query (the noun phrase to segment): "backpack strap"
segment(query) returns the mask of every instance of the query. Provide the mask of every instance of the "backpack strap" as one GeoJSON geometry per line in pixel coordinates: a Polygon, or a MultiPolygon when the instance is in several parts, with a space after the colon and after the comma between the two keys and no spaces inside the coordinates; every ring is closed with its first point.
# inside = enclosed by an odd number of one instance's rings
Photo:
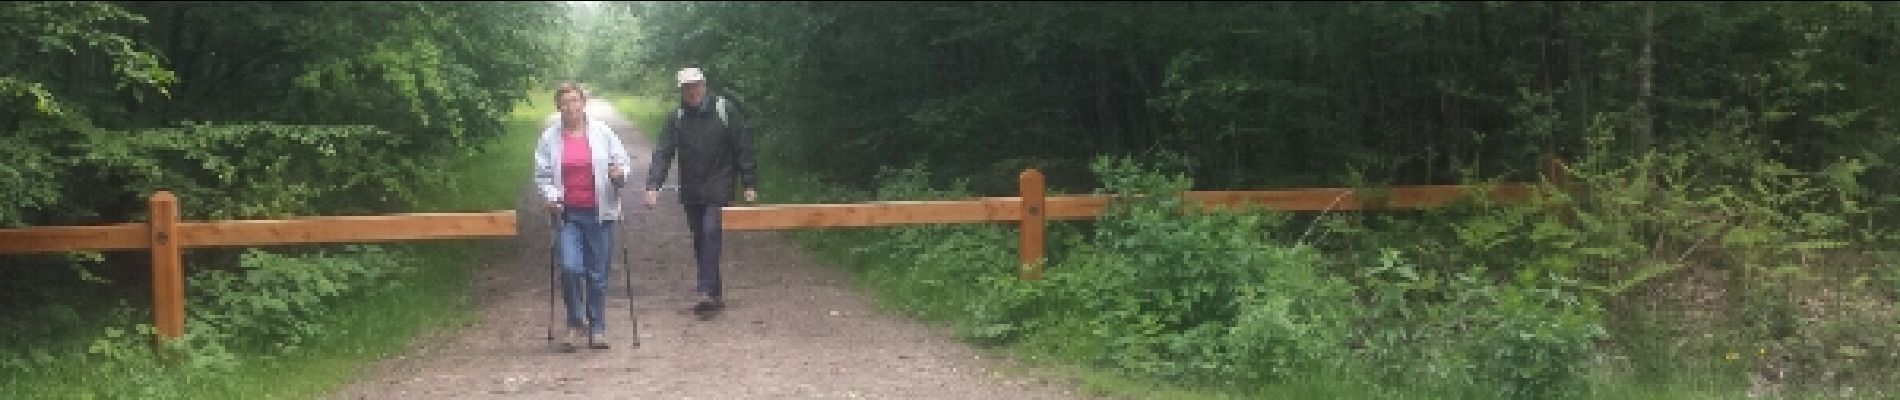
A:
{"type": "MultiPolygon", "coordinates": [[[[727,109],[727,101],[721,96],[715,96],[714,101],[715,109],[718,117],[722,124],[722,127],[726,127],[730,125],[727,109]]],[[[684,119],[684,107],[680,107],[676,109],[676,119],[684,119]]]]}

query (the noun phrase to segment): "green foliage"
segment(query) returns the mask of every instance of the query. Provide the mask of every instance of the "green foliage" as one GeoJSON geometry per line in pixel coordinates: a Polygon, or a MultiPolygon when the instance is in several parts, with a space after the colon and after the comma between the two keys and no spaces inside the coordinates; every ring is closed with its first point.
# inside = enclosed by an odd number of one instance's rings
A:
{"type": "Polygon", "coordinates": [[[1125,155],[1164,150],[1185,154],[1199,165],[1189,175],[1205,189],[1335,185],[1353,173],[1378,184],[1451,183],[1475,174],[1527,182],[1540,155],[1597,156],[1586,138],[1612,121],[1622,145],[1611,150],[1628,156],[1724,130],[1737,117],[1752,123],[1734,131],[1764,145],[1778,141],[1794,150],[1773,157],[1794,169],[1817,170],[1841,157],[1863,160],[1871,188],[1894,188],[1900,141],[1885,140],[1896,125],[1892,73],[1881,68],[1885,46],[1900,38],[1888,23],[1900,8],[1882,3],[1423,2],[1265,3],[973,3],[649,3],[602,6],[599,27],[627,40],[597,42],[604,50],[587,53],[587,76],[616,76],[613,84],[672,96],[671,70],[690,64],[708,68],[716,88],[742,94],[769,150],[788,153],[785,163],[857,190],[874,189],[877,166],[837,154],[874,156],[897,164],[926,160],[941,174],[969,179],[978,194],[1006,194],[1013,183],[993,166],[1042,167],[1056,187],[1092,189],[1085,166],[1097,154],[1125,155]]]}
{"type": "Polygon", "coordinates": [[[118,6],[99,2],[10,2],[0,6],[0,53],[0,91],[0,146],[0,177],[0,221],[0,226],[16,226],[33,219],[33,211],[53,208],[78,197],[60,185],[66,166],[61,159],[67,147],[79,145],[62,131],[87,124],[86,115],[109,105],[95,103],[89,94],[100,92],[125,93],[142,98],[149,91],[164,94],[175,78],[144,43],[120,32],[124,27],[144,23],[145,19],[118,6]],[[96,64],[71,62],[72,60],[99,60],[96,64]]]}
{"type": "MultiPolygon", "coordinates": [[[[128,303],[117,292],[144,293],[142,282],[129,290],[114,290],[114,282],[94,277],[86,284],[67,283],[56,276],[26,276],[16,284],[47,287],[53,293],[20,298],[33,299],[30,313],[6,315],[14,328],[5,330],[0,356],[0,398],[250,398],[318,396],[358,377],[358,365],[401,349],[419,328],[454,326],[468,318],[460,303],[470,265],[485,254],[488,243],[469,242],[412,245],[346,246],[297,253],[245,251],[225,266],[202,250],[191,253],[186,337],[155,353],[149,310],[138,295],[128,303]]],[[[451,163],[458,182],[480,177],[527,176],[525,160],[548,108],[524,107],[509,123],[517,129],[482,152],[451,163]]],[[[469,188],[425,187],[422,209],[439,206],[490,209],[512,205],[519,182],[469,188]],[[451,202],[439,200],[450,195],[470,196],[451,202]]],[[[94,271],[115,269],[92,261],[73,261],[74,275],[89,276],[94,271]]]]}
{"type": "MultiPolygon", "coordinates": [[[[1571,170],[1587,190],[1577,193],[1566,221],[1590,267],[1576,275],[1613,305],[1611,322],[1623,351],[1632,352],[1638,370],[1652,378],[1673,375],[1671,358],[1716,360],[1759,385],[1826,392],[1835,388],[1892,383],[1891,369],[1875,366],[1889,364],[1894,352],[1873,350],[1896,348],[1893,318],[1883,311],[1880,288],[1870,284],[1879,275],[1877,262],[1852,255],[1873,247],[1880,228],[1853,226],[1875,214],[1861,180],[1868,168],[1860,160],[1846,159],[1805,172],[1778,160],[1783,147],[1758,142],[1741,133],[1754,129],[1760,121],[1739,110],[1704,139],[1667,144],[1663,151],[1645,152],[1635,157],[1605,156],[1580,159],[1571,170]],[[1690,315],[1688,321],[1652,322],[1670,315],[1690,315]],[[1652,348],[1646,341],[1677,343],[1667,348],[1652,348]]],[[[1609,134],[1592,138],[1593,146],[1611,147],[1609,134]]]]}
{"type": "MultiPolygon", "coordinates": [[[[74,167],[97,171],[91,181],[117,187],[117,191],[131,195],[169,190],[179,197],[186,219],[237,219],[344,213],[392,212],[390,204],[406,204],[411,194],[408,189],[438,175],[420,167],[425,160],[403,157],[397,145],[403,138],[368,126],[290,126],[262,123],[246,125],[227,124],[221,125],[199,124],[141,132],[130,136],[98,134],[90,153],[76,160],[74,167]]],[[[142,206],[143,198],[100,199],[120,201],[97,206],[142,206]]]]}
{"type": "MultiPolygon", "coordinates": [[[[1122,195],[1095,224],[1052,223],[1046,279],[1027,283],[1013,276],[1013,234],[993,227],[941,226],[814,234],[829,246],[841,246],[863,277],[900,307],[931,319],[949,320],[970,340],[1157,379],[1267,394],[1317,380],[1358,388],[1342,392],[1368,397],[1569,398],[1621,392],[1631,382],[1679,382],[1713,378],[1707,390],[1733,394],[1750,381],[1742,375],[1782,371],[1792,378],[1768,378],[1792,391],[1829,390],[1813,384],[1877,385],[1891,378],[1883,367],[1893,320],[1878,313],[1879,269],[1826,299],[1801,300],[1787,296],[1812,292],[1830,273],[1793,271],[1786,266],[1825,254],[1865,208],[1855,208],[1854,162],[1820,173],[1794,173],[1719,139],[1697,146],[1727,150],[1728,159],[1688,162],[1681,157],[1578,159],[1570,166],[1575,192],[1525,204],[1507,205],[1476,201],[1429,212],[1351,215],[1294,225],[1285,213],[1195,213],[1176,195],[1192,185],[1185,177],[1191,163],[1169,155],[1148,166],[1125,158],[1099,158],[1093,165],[1108,194],[1122,195]],[[1811,278],[1787,283],[1759,282],[1731,292],[1739,308],[1709,310],[1732,318],[1711,326],[1699,319],[1642,327],[1636,322],[1675,311],[1632,308],[1679,296],[1664,289],[1687,274],[1712,268],[1811,278]],[[1734,247],[1717,242],[1734,230],[1771,236],[1734,247]],[[1707,220],[1730,214],[1730,226],[1715,230],[1707,220]],[[1752,359],[1736,356],[1742,343],[1759,353],[1752,359]],[[1695,186],[1695,190],[1656,190],[1656,184],[1695,186]]],[[[968,181],[941,182],[920,164],[881,173],[878,200],[956,199],[968,181]]]]}
{"type": "MultiPolygon", "coordinates": [[[[240,271],[202,270],[193,274],[187,283],[187,331],[184,337],[155,348],[156,332],[149,322],[149,309],[121,304],[104,310],[103,328],[69,339],[81,339],[79,348],[67,348],[74,343],[51,341],[21,357],[6,357],[0,363],[0,382],[9,383],[0,392],[8,397],[37,398],[190,398],[192,393],[204,393],[246,384],[228,379],[241,368],[254,368],[274,357],[298,353],[304,344],[342,333],[328,323],[342,320],[337,314],[347,302],[395,289],[415,278],[411,261],[373,246],[350,246],[338,254],[314,253],[295,257],[252,250],[244,254],[240,271]],[[50,355],[70,351],[83,362],[73,363],[71,358],[50,355]]],[[[83,330],[79,324],[53,321],[66,336],[83,330]]]]}
{"type": "Polygon", "coordinates": [[[99,89],[122,89],[129,86],[167,94],[166,87],[177,79],[142,42],[117,32],[125,26],[143,24],[146,19],[117,5],[103,2],[12,2],[0,7],[7,19],[0,21],[0,31],[6,39],[0,39],[0,54],[41,54],[59,57],[98,57],[106,61],[103,65],[75,70],[61,70],[52,61],[58,58],[10,57],[3,62],[5,75],[0,75],[0,97],[6,106],[5,114],[16,118],[31,115],[46,117],[62,117],[80,113],[94,105],[74,101],[58,94],[88,85],[97,85],[99,89]],[[60,82],[61,77],[101,79],[101,82],[60,82]]]}
{"type": "Polygon", "coordinates": [[[407,274],[407,261],[373,246],[348,246],[342,253],[335,255],[320,253],[293,257],[252,250],[244,254],[237,271],[209,270],[194,274],[189,281],[188,307],[194,333],[210,340],[254,348],[284,350],[296,349],[301,343],[327,330],[321,323],[341,300],[379,291],[400,288],[402,280],[393,279],[407,274]]]}
{"type": "MultiPolygon", "coordinates": [[[[186,220],[406,212],[462,207],[501,208],[511,205],[518,187],[464,183],[525,175],[526,145],[491,153],[487,147],[503,135],[510,110],[547,76],[562,38],[562,7],[546,2],[447,3],[197,2],[11,2],[0,9],[0,118],[0,218],[0,226],[97,224],[141,221],[151,192],[166,189],[178,194],[186,220]],[[510,155],[509,162],[478,163],[483,154],[510,155]],[[479,163],[494,177],[461,170],[479,163]]],[[[413,251],[354,250],[303,255],[206,249],[192,252],[191,333],[174,348],[152,353],[150,328],[124,329],[151,320],[142,305],[149,277],[142,257],[113,252],[31,257],[8,256],[2,263],[19,270],[0,285],[4,303],[23,305],[0,313],[9,346],[0,355],[0,397],[39,398],[249,398],[315,394],[344,377],[341,360],[375,358],[364,349],[387,349],[417,327],[440,319],[460,271],[437,266],[422,279],[409,272],[413,251]],[[378,309],[390,322],[337,311],[355,302],[389,302],[392,298],[403,306],[378,309]],[[318,372],[285,381],[270,371],[318,372]],[[428,288],[412,292],[383,290],[392,285],[428,288]],[[309,362],[271,365],[279,359],[309,362]]]]}
{"type": "MultiPolygon", "coordinates": [[[[52,397],[79,397],[176,399],[185,397],[191,385],[200,385],[217,378],[216,374],[229,372],[239,366],[236,357],[220,344],[194,335],[159,346],[153,346],[156,331],[150,324],[138,324],[133,332],[117,328],[107,328],[86,347],[83,357],[94,367],[79,372],[88,385],[76,387],[49,387],[26,390],[22,394],[44,391],[36,394],[52,397]]],[[[42,365],[56,365],[49,361],[42,365]]]]}
{"type": "MultiPolygon", "coordinates": [[[[1116,191],[1148,195],[1112,206],[1111,216],[1088,234],[1066,223],[1050,226],[1050,262],[1046,279],[1029,283],[1015,278],[1014,237],[1010,229],[986,226],[891,227],[875,232],[834,232],[826,243],[849,243],[847,253],[864,277],[900,307],[927,318],[952,321],[963,335],[983,343],[1025,345],[1050,354],[1146,376],[1185,379],[1231,387],[1250,387],[1263,382],[1281,382],[1341,365],[1350,318],[1351,290],[1344,280],[1320,272],[1318,255],[1309,248],[1273,245],[1261,233],[1286,220],[1273,214],[1182,214],[1178,192],[1185,182],[1178,177],[1157,174],[1127,160],[1103,160],[1095,164],[1116,191]]],[[[933,190],[926,167],[919,165],[883,173],[879,199],[939,198],[957,193],[933,190]]]]}
{"type": "Polygon", "coordinates": [[[531,2],[456,4],[420,2],[354,3],[9,2],[0,30],[17,33],[0,42],[10,72],[0,75],[0,128],[6,130],[0,155],[12,160],[0,168],[0,225],[131,221],[155,187],[184,192],[187,216],[215,217],[387,211],[410,198],[413,187],[442,179],[443,162],[501,135],[501,119],[545,71],[560,35],[555,27],[565,16],[560,6],[531,2]]]}
{"type": "MultiPolygon", "coordinates": [[[[744,94],[774,168],[800,182],[773,193],[820,186],[825,200],[934,198],[927,188],[957,187],[982,196],[1014,193],[1014,171],[1040,167],[1057,192],[1109,188],[1140,200],[1119,202],[1098,223],[1052,223],[1047,280],[1025,283],[1011,278],[1008,235],[953,226],[810,235],[850,253],[876,285],[911,289],[904,276],[948,285],[981,282],[961,331],[981,342],[1014,345],[1153,377],[1276,377],[1278,366],[1236,368],[1214,354],[1296,354],[1263,358],[1297,365],[1300,355],[1335,351],[1317,343],[1345,343],[1354,362],[1326,367],[1367,376],[1381,395],[1439,398],[1543,398],[1615,393],[1618,380],[1699,385],[1719,394],[1892,386],[1893,313],[1892,224],[1900,214],[1900,149],[1890,49],[1900,36],[1891,23],[1900,8],[1888,3],[1447,2],[1243,3],[976,3],[670,3],[627,5],[640,46],[623,45],[597,66],[626,54],[653,66],[622,84],[671,94],[670,70],[689,63],[708,68],[717,87],[744,94]],[[1175,191],[1352,185],[1372,199],[1388,184],[1557,182],[1534,172],[1543,154],[1566,160],[1569,187],[1545,186],[1547,197],[1516,206],[1474,201],[1434,211],[1210,216],[1184,211],[1175,191]],[[1286,272],[1312,293],[1286,305],[1253,294],[1251,280],[1286,272]],[[891,165],[929,165],[935,177],[881,180],[876,172],[891,165]],[[1097,160],[1097,156],[1175,154],[1163,167],[1097,160]],[[1324,333],[1314,342],[1265,340],[1303,325],[1324,333]],[[1222,347],[1221,335],[1253,334],[1260,348],[1222,347]],[[1344,279],[1350,300],[1332,300],[1329,279],[1344,279]],[[1310,273],[1281,268],[1276,260],[1308,260],[1310,273]],[[1291,322],[1234,330],[1241,319],[1291,322]],[[909,275],[944,269],[983,277],[909,275]]],[[[955,320],[951,307],[899,299],[955,320]]],[[[943,304],[968,293],[924,291],[943,304]]]]}
{"type": "Polygon", "coordinates": [[[1106,336],[1117,338],[1116,353],[1156,358],[1123,360],[1124,367],[1166,377],[1210,376],[1228,383],[1285,379],[1301,367],[1315,367],[1339,359],[1350,298],[1345,282],[1319,274],[1317,254],[1306,249],[1275,244],[1264,235],[1285,222],[1284,215],[1235,213],[1190,214],[1179,193],[1190,185],[1182,175],[1162,175],[1124,159],[1102,158],[1094,165],[1109,192],[1120,196],[1100,218],[1090,245],[1102,255],[1078,269],[1116,275],[1111,281],[1090,285],[1095,290],[1133,294],[1114,305],[1086,307],[1111,316],[1097,324],[1127,328],[1106,336]]]}
{"type": "Polygon", "coordinates": [[[1595,340],[1604,337],[1599,312],[1586,300],[1560,289],[1523,284],[1502,284],[1487,280],[1483,267],[1459,272],[1423,270],[1404,257],[1403,251],[1385,250],[1374,266],[1362,270],[1359,282],[1365,315],[1356,328],[1364,346],[1354,351],[1382,384],[1407,392],[1483,398],[1554,398],[1575,396],[1583,391],[1589,358],[1596,353],[1595,340]]]}

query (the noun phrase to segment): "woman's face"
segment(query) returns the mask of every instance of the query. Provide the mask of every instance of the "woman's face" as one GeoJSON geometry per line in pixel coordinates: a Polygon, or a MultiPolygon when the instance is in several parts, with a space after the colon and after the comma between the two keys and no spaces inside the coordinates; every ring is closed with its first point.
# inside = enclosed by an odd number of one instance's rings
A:
{"type": "Polygon", "coordinates": [[[560,97],[558,107],[564,117],[571,118],[576,118],[582,116],[586,105],[585,97],[577,91],[564,92],[560,97]]]}

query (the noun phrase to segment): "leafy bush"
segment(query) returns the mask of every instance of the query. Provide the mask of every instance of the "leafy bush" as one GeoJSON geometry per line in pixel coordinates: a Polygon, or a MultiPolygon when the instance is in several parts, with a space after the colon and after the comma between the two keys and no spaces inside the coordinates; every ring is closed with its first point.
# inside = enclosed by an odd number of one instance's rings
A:
{"type": "Polygon", "coordinates": [[[415,188],[442,178],[438,167],[446,154],[404,154],[402,137],[371,126],[302,126],[261,123],[223,125],[193,124],[172,128],[151,130],[123,137],[103,133],[92,141],[92,149],[73,166],[97,172],[88,178],[114,188],[113,193],[99,198],[130,202],[109,205],[144,210],[144,197],[158,190],[171,190],[180,200],[182,216],[189,219],[233,219],[286,216],[388,212],[395,204],[408,204],[415,188]]]}
{"type": "Polygon", "coordinates": [[[1156,377],[1197,380],[1222,386],[1241,387],[1282,380],[1336,366],[1341,361],[1351,310],[1351,290],[1344,280],[1321,273],[1319,255],[1310,248],[1279,245],[1268,241],[1266,234],[1287,218],[1269,213],[1198,213],[1185,206],[1179,192],[1187,187],[1184,177],[1163,175],[1129,160],[1102,158],[1093,166],[1112,193],[1119,195],[1089,235],[1057,228],[1050,240],[1067,253],[1042,281],[1024,282],[1010,275],[993,275],[982,280],[989,294],[970,304],[967,336],[990,343],[1021,342],[1057,354],[1156,377]]]}
{"type": "MultiPolygon", "coordinates": [[[[1718,131],[1698,140],[1682,142],[1635,157],[1596,156],[1579,159],[1572,171],[1587,188],[1574,199],[1569,227],[1580,233],[1579,250],[1592,255],[1588,272],[1574,275],[1592,285],[1627,320],[1659,318],[1648,313],[1685,312],[1707,316],[1662,326],[1628,321],[1616,324],[1629,328],[1622,335],[1679,343],[1662,354],[1634,354],[1646,370],[1666,374],[1676,359],[1719,359],[1747,367],[1757,391],[1786,386],[1816,388],[1891,383],[1878,366],[1891,364],[1900,341],[1890,310],[1892,304],[1872,282],[1880,278],[1877,258],[1855,255],[1875,247],[1881,228],[1865,224],[1877,210],[1877,202],[1860,182],[1867,165],[1847,158],[1812,171],[1798,171],[1779,161],[1780,146],[1718,131]],[[1688,302],[1680,290],[1693,290],[1702,301],[1688,302]]],[[[1745,129],[1750,122],[1740,121],[1730,129],[1745,129]]],[[[1597,139],[1596,146],[1608,147],[1608,139],[1597,139]]]]}
{"type": "Polygon", "coordinates": [[[99,397],[110,398],[180,398],[214,385],[236,368],[299,349],[301,344],[334,332],[324,323],[338,318],[332,313],[362,295],[399,288],[398,284],[411,270],[408,259],[372,246],[349,246],[341,252],[288,255],[252,250],[242,254],[239,270],[205,270],[192,274],[187,285],[187,332],[181,339],[166,341],[162,347],[151,346],[157,338],[148,308],[123,305],[111,309],[101,318],[106,326],[77,349],[41,349],[0,359],[0,384],[19,377],[42,385],[0,385],[0,397],[41,398],[99,397]],[[83,354],[87,368],[72,371],[50,370],[52,366],[65,365],[51,355],[67,351],[83,354]]]}
{"type": "MultiPolygon", "coordinates": [[[[1840,241],[1846,227],[1822,214],[1859,215],[1846,202],[1816,203],[1818,199],[1852,199],[1848,168],[1819,174],[1790,174],[1770,166],[1747,169],[1754,179],[1738,186],[1684,170],[1741,164],[1688,162],[1684,157],[1654,154],[1611,169],[1603,160],[1580,160],[1573,168],[1581,188],[1524,204],[1493,204],[1481,200],[1428,211],[1338,215],[1292,226],[1288,214],[1253,211],[1206,213],[1196,211],[1177,194],[1191,186],[1175,161],[1146,165],[1126,159],[1101,158],[1093,165],[1108,193],[1119,196],[1094,223],[1051,223],[1046,279],[1026,282],[1015,277],[1014,229],[990,225],[945,225],[827,233],[890,298],[919,314],[953,321],[962,335],[979,343],[1016,346],[1036,354],[1089,363],[1147,377],[1247,390],[1283,382],[1323,379],[1361,386],[1359,394],[1469,398],[1568,398],[1596,392],[1591,375],[1627,356],[1659,373],[1729,353],[1731,364],[1795,379],[1872,382],[1888,379],[1894,324],[1885,295],[1896,275],[1876,268],[1830,299],[1798,300],[1819,292],[1819,270],[1792,272],[1784,263],[1809,263],[1840,241]],[[1659,336],[1629,324],[1641,318],[1670,318],[1642,307],[1690,271],[1733,271],[1735,309],[1710,309],[1726,319],[1677,321],[1708,325],[1659,336]],[[1701,176],[1708,189],[1664,192],[1654,182],[1685,182],[1683,176],[1701,176]],[[1752,361],[1733,356],[1743,342],[1758,355],[1752,361]],[[1711,330],[1729,333],[1691,338],[1683,335],[1711,330]],[[1763,283],[1766,277],[1808,278],[1763,283]]],[[[879,199],[912,200],[961,196],[961,190],[934,190],[927,169],[915,167],[883,173],[879,199]]],[[[1874,252],[1868,263],[1892,265],[1889,253],[1874,252]]]]}
{"type": "Polygon", "coordinates": [[[317,254],[290,256],[254,250],[242,254],[239,269],[235,271],[205,270],[191,276],[188,312],[194,334],[215,341],[262,349],[292,350],[304,341],[324,332],[323,322],[340,300],[378,291],[396,289],[400,280],[392,278],[408,272],[407,261],[378,247],[351,245],[341,254],[317,254]]]}
{"type": "Polygon", "coordinates": [[[1363,317],[1355,327],[1356,358],[1365,362],[1356,366],[1375,375],[1386,387],[1458,397],[1553,398],[1582,394],[1582,377],[1595,350],[1595,340],[1604,337],[1598,309],[1589,300],[1559,286],[1535,282],[1495,282],[1482,266],[1461,271],[1423,270],[1397,250],[1387,250],[1358,276],[1363,317]]]}

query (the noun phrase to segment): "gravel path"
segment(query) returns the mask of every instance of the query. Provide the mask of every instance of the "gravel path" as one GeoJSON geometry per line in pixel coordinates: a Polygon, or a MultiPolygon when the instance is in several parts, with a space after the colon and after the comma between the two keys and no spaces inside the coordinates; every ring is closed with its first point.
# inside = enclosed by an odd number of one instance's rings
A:
{"type": "MultiPolygon", "coordinates": [[[[631,261],[641,347],[632,347],[623,264],[615,262],[607,312],[613,349],[557,353],[545,338],[549,321],[549,226],[524,182],[520,206],[521,236],[499,242],[493,262],[479,267],[467,304],[482,309],[480,323],[457,331],[423,338],[410,345],[407,353],[370,366],[365,378],[332,394],[337,399],[492,398],[731,399],[784,398],[1029,399],[1079,398],[1073,385],[1054,379],[993,372],[1010,363],[988,357],[939,329],[926,327],[900,316],[878,312],[847,284],[848,276],[816,261],[789,241],[771,232],[727,232],[725,240],[725,274],[728,309],[716,319],[702,322],[689,313],[694,278],[689,237],[683,212],[670,192],[650,211],[638,205],[634,189],[628,188],[630,218],[617,227],[631,261]]],[[[596,100],[591,112],[608,120],[635,156],[634,177],[644,177],[652,145],[603,101],[596,100]]]]}

